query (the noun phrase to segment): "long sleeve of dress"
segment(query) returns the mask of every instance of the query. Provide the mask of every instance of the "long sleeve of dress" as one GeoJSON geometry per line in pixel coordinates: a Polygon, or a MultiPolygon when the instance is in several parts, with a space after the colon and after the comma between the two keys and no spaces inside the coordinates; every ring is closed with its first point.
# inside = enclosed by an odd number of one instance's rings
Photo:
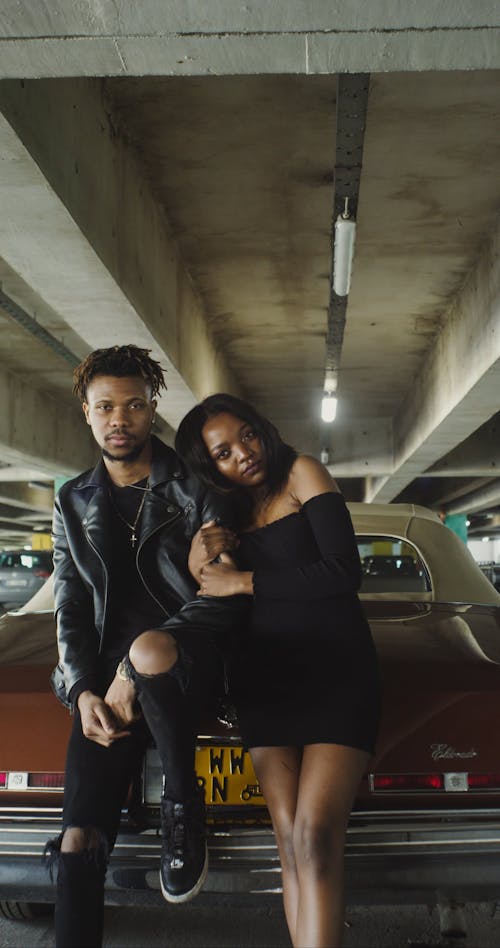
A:
{"type": "Polygon", "coordinates": [[[257,598],[303,600],[356,593],[361,583],[361,566],[351,519],[342,495],[334,491],[314,496],[304,504],[302,509],[311,527],[320,555],[316,561],[300,566],[278,570],[258,569],[254,571],[254,593],[257,598]]]}

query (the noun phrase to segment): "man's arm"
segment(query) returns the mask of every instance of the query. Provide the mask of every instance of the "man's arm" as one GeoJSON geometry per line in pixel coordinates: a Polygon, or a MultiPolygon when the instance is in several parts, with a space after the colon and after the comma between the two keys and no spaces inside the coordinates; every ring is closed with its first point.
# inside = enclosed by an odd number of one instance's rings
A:
{"type": "Polygon", "coordinates": [[[98,643],[91,595],[85,586],[75,565],[68,542],[60,500],[56,498],[54,509],[53,530],[54,556],[54,589],[59,657],[59,665],[64,675],[67,695],[73,705],[78,707],[81,717],[83,734],[103,746],[109,746],[114,740],[127,735],[129,731],[121,730],[104,701],[94,690],[97,686],[97,667],[98,643]]]}
{"type": "MultiPolygon", "coordinates": [[[[178,612],[159,627],[175,635],[177,630],[187,627],[196,627],[215,636],[222,633],[223,637],[236,635],[242,631],[250,600],[247,595],[235,595],[221,599],[199,596],[185,604],[178,612]]],[[[235,511],[232,499],[226,495],[222,495],[206,490],[201,495],[198,502],[199,520],[199,527],[210,522],[216,522],[228,531],[228,535],[236,535],[235,511]]]]}
{"type": "Polygon", "coordinates": [[[54,565],[54,597],[59,659],[59,665],[64,675],[67,696],[76,701],[80,692],[84,690],[91,690],[97,684],[97,666],[98,644],[95,627],[92,597],[83,582],[74,562],[69,545],[59,496],[55,499],[53,525],[54,565]]]}

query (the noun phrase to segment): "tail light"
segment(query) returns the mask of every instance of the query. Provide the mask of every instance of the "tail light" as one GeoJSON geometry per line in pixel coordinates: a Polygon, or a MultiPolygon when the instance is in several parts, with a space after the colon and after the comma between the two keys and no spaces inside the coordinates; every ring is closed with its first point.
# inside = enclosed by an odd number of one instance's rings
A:
{"type": "Polygon", "coordinates": [[[372,791],[397,791],[432,790],[430,791],[443,790],[444,786],[444,778],[442,774],[434,773],[436,774],[389,774],[373,775],[370,782],[372,791]]]}
{"type": "Polygon", "coordinates": [[[500,774],[469,774],[468,779],[469,789],[473,790],[480,789],[493,789],[500,790],[500,774]]]}
{"type": "Polygon", "coordinates": [[[47,789],[64,790],[64,773],[58,772],[48,772],[46,773],[30,773],[28,777],[28,787],[31,789],[47,789]]]}
{"type": "Polygon", "coordinates": [[[465,772],[447,772],[443,773],[411,774],[369,774],[369,781],[370,790],[375,793],[383,793],[440,792],[462,792],[488,790],[500,792],[500,774],[472,774],[465,772]]]}
{"type": "Polygon", "coordinates": [[[40,569],[34,569],[33,572],[34,575],[39,578],[48,579],[50,575],[50,573],[48,570],[39,568],[40,569]]]}
{"type": "Polygon", "coordinates": [[[32,772],[34,773],[12,771],[10,772],[0,772],[0,790],[15,791],[46,790],[59,791],[63,791],[64,787],[64,772],[32,772]]]}

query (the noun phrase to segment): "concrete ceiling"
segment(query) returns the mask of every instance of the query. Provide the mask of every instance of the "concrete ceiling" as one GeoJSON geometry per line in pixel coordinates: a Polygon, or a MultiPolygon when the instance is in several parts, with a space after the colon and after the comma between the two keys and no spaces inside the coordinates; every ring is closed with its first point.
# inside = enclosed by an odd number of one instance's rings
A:
{"type": "MultiPolygon", "coordinates": [[[[357,500],[411,500],[479,516],[500,510],[498,415],[500,383],[500,67],[491,44],[498,27],[494,4],[483,4],[476,21],[437,23],[435,5],[422,4],[415,23],[403,21],[381,42],[377,24],[345,21],[333,32],[327,28],[328,4],[311,4],[307,64],[302,61],[304,5],[291,4],[289,24],[260,22],[260,31],[231,21],[240,5],[217,4],[199,36],[196,56],[185,4],[168,4],[183,19],[176,44],[166,28],[163,67],[152,75],[161,25],[139,34],[127,20],[135,4],[85,4],[102,13],[92,24],[76,4],[79,23],[56,22],[45,2],[29,20],[20,20],[21,4],[8,3],[0,19],[0,49],[5,78],[0,82],[0,288],[27,317],[23,321],[0,307],[0,463],[0,537],[15,539],[9,525],[34,507],[5,509],[4,484],[18,475],[28,481],[72,474],[92,463],[93,447],[71,396],[71,363],[98,346],[130,341],[150,347],[167,369],[168,392],[160,405],[160,434],[168,441],[184,412],[208,392],[224,389],[244,394],[273,419],[297,448],[317,454],[324,448],[347,496],[357,500]],[[331,273],[338,83],[342,71],[371,72],[357,219],[357,240],[338,382],[339,414],[332,427],[319,422],[331,273]],[[110,66],[111,46],[99,46],[112,35],[123,62],[110,66]],[[228,37],[215,35],[225,15],[228,37]],[[245,46],[228,61],[232,41],[245,46]],[[204,55],[210,46],[213,73],[209,75],[204,55]],[[441,34],[441,61],[434,45],[436,30],[441,34]],[[69,73],[66,42],[76,57],[69,73]],[[274,58],[264,55],[265,42],[273,44],[274,58]],[[337,44],[343,30],[343,61],[337,44]]],[[[40,523],[50,506],[38,496],[40,523]]],[[[382,30],[384,4],[374,3],[382,30]]],[[[246,3],[244,9],[258,15],[259,3],[246,3]]],[[[444,3],[450,18],[457,5],[444,3]]]]}

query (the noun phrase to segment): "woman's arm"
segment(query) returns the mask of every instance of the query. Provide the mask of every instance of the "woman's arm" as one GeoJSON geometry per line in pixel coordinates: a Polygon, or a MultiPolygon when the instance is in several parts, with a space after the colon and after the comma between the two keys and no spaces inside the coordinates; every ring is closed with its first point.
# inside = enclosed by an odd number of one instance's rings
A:
{"type": "Polygon", "coordinates": [[[313,458],[302,456],[294,463],[289,482],[290,492],[302,509],[309,522],[320,553],[320,558],[312,563],[280,570],[255,570],[253,577],[254,592],[257,597],[273,599],[312,599],[358,592],[361,581],[361,568],[354,531],[348,510],[335,482],[323,466],[313,458]]]}

